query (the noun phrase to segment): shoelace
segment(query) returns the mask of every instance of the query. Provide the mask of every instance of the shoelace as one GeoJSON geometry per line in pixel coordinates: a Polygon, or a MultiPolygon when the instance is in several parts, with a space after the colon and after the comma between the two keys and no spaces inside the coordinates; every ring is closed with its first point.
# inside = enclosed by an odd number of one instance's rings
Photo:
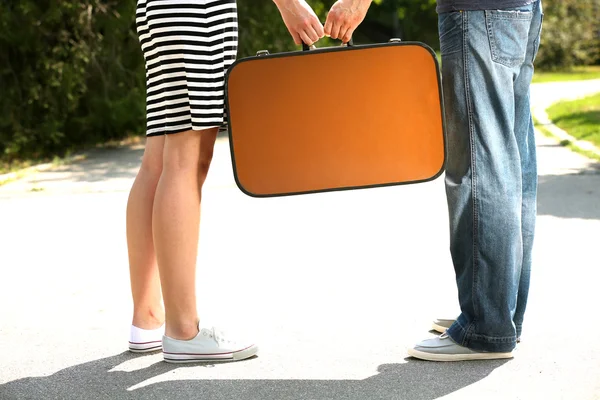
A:
{"type": "Polygon", "coordinates": [[[447,333],[446,332],[442,333],[439,337],[439,339],[444,339],[449,337],[447,333]]]}
{"type": "Polygon", "coordinates": [[[217,344],[218,345],[226,343],[230,343],[231,341],[226,339],[223,331],[217,331],[215,327],[212,327],[210,330],[205,328],[205,329],[203,333],[206,337],[208,330],[208,336],[214,340],[217,344]]]}

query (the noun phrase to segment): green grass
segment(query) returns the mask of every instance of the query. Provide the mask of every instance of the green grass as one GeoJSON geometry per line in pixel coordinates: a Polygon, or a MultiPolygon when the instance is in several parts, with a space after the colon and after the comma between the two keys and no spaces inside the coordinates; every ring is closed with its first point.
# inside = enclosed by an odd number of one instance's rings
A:
{"type": "MultiPolygon", "coordinates": [[[[51,163],[53,167],[57,167],[66,165],[87,159],[85,154],[71,155],[69,151],[64,157],[60,157],[56,156],[52,159],[29,160],[14,162],[10,164],[0,164],[0,175],[14,173],[10,175],[6,178],[0,178],[0,186],[4,185],[31,175],[37,172],[36,165],[48,163],[51,163]]],[[[32,191],[37,191],[39,190],[32,189],[32,191]]]]}
{"type": "Polygon", "coordinates": [[[26,176],[26,174],[22,171],[16,171],[15,175],[7,178],[0,178],[0,186],[7,184],[20,179],[26,176]]]}
{"type": "MultiPolygon", "coordinates": [[[[600,155],[580,148],[578,147],[568,140],[562,140],[558,143],[562,146],[566,147],[575,152],[587,157],[591,159],[596,159],[594,160],[600,161],[600,155]]],[[[556,138],[546,127],[542,125],[534,118],[534,124],[537,129],[545,136],[555,139],[556,138]]]]}
{"type": "Polygon", "coordinates": [[[532,83],[538,83],[562,81],[587,80],[588,79],[600,79],[600,66],[577,66],[579,67],[574,67],[572,71],[560,71],[556,72],[536,71],[533,77],[532,83]]]}
{"type": "Polygon", "coordinates": [[[561,145],[565,146],[573,151],[583,155],[587,157],[587,158],[594,159],[598,161],[600,161],[600,156],[597,154],[593,152],[582,149],[576,146],[572,143],[568,141],[563,141],[562,140],[561,145]],[[565,143],[562,142],[567,142],[565,143]]]}
{"type": "MultiPolygon", "coordinates": [[[[85,154],[74,155],[75,152],[81,153],[93,149],[116,149],[123,146],[127,146],[144,144],[145,140],[145,135],[135,135],[131,134],[122,139],[116,140],[111,140],[106,142],[93,145],[89,145],[81,146],[75,149],[67,150],[63,156],[55,156],[52,158],[43,158],[20,160],[15,160],[11,162],[4,162],[0,160],[0,175],[14,172],[22,175],[25,170],[40,164],[51,163],[56,167],[73,163],[85,159],[85,154]]],[[[7,183],[9,180],[0,181],[0,185],[7,183]]],[[[10,179],[12,181],[17,179],[10,179]]]]}
{"type": "Polygon", "coordinates": [[[76,159],[69,150],[63,157],[56,156],[52,158],[41,158],[22,160],[15,160],[10,163],[6,162],[0,162],[0,174],[4,174],[14,172],[20,172],[28,168],[30,168],[40,164],[52,163],[54,166],[58,166],[67,164],[72,161],[76,159]]]}
{"type": "Polygon", "coordinates": [[[567,132],[572,136],[578,139],[588,141],[600,147],[600,93],[572,101],[562,101],[551,106],[547,111],[550,119],[556,125],[567,132]]]}
{"type": "Polygon", "coordinates": [[[84,160],[87,157],[83,154],[73,155],[68,151],[67,154],[61,157],[57,156],[53,158],[37,159],[33,159],[21,161],[15,161],[11,163],[0,163],[0,174],[4,174],[13,172],[16,173],[20,173],[30,168],[33,168],[41,164],[51,164],[55,167],[71,164],[71,163],[84,160]]]}
{"type": "Polygon", "coordinates": [[[39,164],[52,161],[48,159],[46,160],[33,160],[15,161],[8,163],[0,162],[0,174],[4,174],[8,173],[15,172],[28,168],[35,164],[39,164]]]}

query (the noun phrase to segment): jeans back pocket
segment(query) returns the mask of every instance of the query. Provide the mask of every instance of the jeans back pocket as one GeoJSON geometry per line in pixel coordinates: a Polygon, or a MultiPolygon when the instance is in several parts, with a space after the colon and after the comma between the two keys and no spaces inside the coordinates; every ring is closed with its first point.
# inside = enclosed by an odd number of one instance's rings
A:
{"type": "Polygon", "coordinates": [[[485,13],[492,60],[497,63],[510,67],[514,67],[523,63],[526,57],[530,26],[533,15],[533,11],[509,10],[486,10],[485,13]]]}

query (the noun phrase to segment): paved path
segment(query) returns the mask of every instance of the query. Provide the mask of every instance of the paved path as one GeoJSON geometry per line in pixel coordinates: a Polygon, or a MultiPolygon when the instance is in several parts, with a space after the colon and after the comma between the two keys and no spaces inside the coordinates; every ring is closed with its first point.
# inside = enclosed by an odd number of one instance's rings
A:
{"type": "Polygon", "coordinates": [[[600,157],[600,148],[593,143],[588,141],[579,140],[553,124],[545,110],[559,100],[573,100],[591,95],[596,93],[600,93],[600,78],[594,80],[555,82],[547,83],[533,86],[531,96],[533,106],[532,111],[534,118],[548,130],[557,140],[570,142],[580,149],[596,154],[600,157]]]}
{"type": "Polygon", "coordinates": [[[541,110],[544,110],[559,100],[572,100],[576,99],[600,92],[600,79],[593,80],[571,81],[566,81],[552,82],[532,85],[531,94],[532,109],[534,113],[541,110]]]}
{"type": "Polygon", "coordinates": [[[406,358],[405,348],[426,336],[431,318],[455,315],[458,307],[452,268],[448,254],[447,215],[442,178],[422,185],[273,199],[250,199],[237,190],[232,177],[227,140],[219,140],[204,199],[199,281],[199,300],[204,316],[222,319],[228,326],[253,333],[262,347],[259,357],[245,362],[212,366],[175,367],[161,362],[159,355],[134,356],[124,352],[131,309],[128,286],[124,224],[125,201],[143,149],[130,148],[92,153],[85,161],[44,172],[0,187],[0,399],[357,399],[535,399],[600,400],[600,321],[598,317],[600,266],[598,249],[600,226],[600,167],[545,138],[539,138],[540,185],[539,214],[531,299],[522,343],[514,360],[464,363],[428,363],[406,358]]]}

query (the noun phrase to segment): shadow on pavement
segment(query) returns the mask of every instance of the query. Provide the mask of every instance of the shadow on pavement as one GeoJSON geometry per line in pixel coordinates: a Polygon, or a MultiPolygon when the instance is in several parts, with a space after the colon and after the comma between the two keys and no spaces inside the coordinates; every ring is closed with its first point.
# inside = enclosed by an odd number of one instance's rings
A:
{"type": "MultiPolygon", "coordinates": [[[[190,368],[165,363],[161,361],[146,368],[129,372],[109,371],[122,363],[138,357],[127,352],[118,355],[66,368],[50,376],[25,378],[0,385],[0,399],[7,399],[176,399],[241,399],[245,400],[332,399],[366,400],[375,399],[406,399],[433,400],[468,386],[484,378],[508,360],[446,363],[425,362],[409,358],[405,364],[386,364],[379,366],[377,375],[363,380],[301,380],[239,379],[169,380],[168,374],[178,368],[190,368]],[[165,374],[161,381],[132,390],[127,390],[145,381],[165,374]]],[[[215,368],[226,367],[217,364],[215,368]]]]}
{"type": "Polygon", "coordinates": [[[557,175],[542,175],[539,177],[538,200],[538,215],[546,215],[565,218],[595,219],[600,220],[600,164],[596,164],[576,173],[557,175]]]}

